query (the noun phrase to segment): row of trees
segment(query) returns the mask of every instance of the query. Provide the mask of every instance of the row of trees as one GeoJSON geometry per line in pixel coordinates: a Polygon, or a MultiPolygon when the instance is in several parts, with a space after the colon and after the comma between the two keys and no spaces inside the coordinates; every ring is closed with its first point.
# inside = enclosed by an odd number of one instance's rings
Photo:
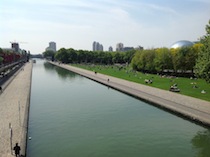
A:
{"type": "Polygon", "coordinates": [[[150,72],[162,72],[167,69],[169,70],[173,70],[175,74],[179,70],[184,73],[188,70],[190,70],[193,72],[194,67],[196,63],[196,60],[198,56],[199,50],[202,46],[202,44],[196,44],[191,47],[186,47],[174,49],[162,48],[146,50],[137,51],[134,56],[131,63],[132,67],[134,70],[150,72]]]}
{"type": "Polygon", "coordinates": [[[107,52],[97,51],[95,52],[91,51],[79,50],[75,50],[71,48],[69,49],[62,48],[55,53],[51,51],[47,51],[43,53],[45,58],[50,57],[55,59],[64,63],[84,63],[103,64],[113,64],[118,63],[122,64],[126,63],[130,63],[131,59],[135,52],[135,50],[133,50],[126,52],[107,52]]]}
{"type": "Polygon", "coordinates": [[[146,50],[134,50],[126,52],[98,52],[79,50],[75,50],[71,48],[69,49],[62,48],[55,53],[51,51],[47,51],[43,53],[45,57],[49,57],[53,60],[55,59],[64,63],[85,63],[112,64],[119,63],[121,64],[126,63],[130,64],[134,70],[150,72],[162,72],[165,70],[173,70],[175,74],[178,71],[185,72],[189,70],[195,73],[195,75],[206,80],[208,82],[210,82],[210,19],[209,23],[206,27],[206,35],[201,38],[199,43],[194,45],[191,47],[186,47],[175,49],[162,48],[146,50]]]}

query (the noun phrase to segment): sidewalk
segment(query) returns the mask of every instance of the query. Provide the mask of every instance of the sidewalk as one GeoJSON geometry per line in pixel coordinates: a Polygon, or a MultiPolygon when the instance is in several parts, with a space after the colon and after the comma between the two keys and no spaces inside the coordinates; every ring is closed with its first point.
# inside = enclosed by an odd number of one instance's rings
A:
{"type": "Polygon", "coordinates": [[[63,64],[59,64],[54,62],[50,62],[50,63],[61,67],[79,74],[84,76],[88,78],[101,83],[108,86],[116,89],[123,92],[138,98],[151,103],[155,105],[166,109],[181,115],[187,118],[205,125],[210,126],[210,102],[179,94],[168,91],[163,90],[132,82],[105,75],[99,73],[95,74],[94,72],[74,67],[69,65],[63,64]]]}
{"type": "Polygon", "coordinates": [[[23,65],[23,70],[21,70],[15,74],[14,75],[10,80],[3,85],[3,91],[0,95],[0,156],[3,157],[10,157],[15,156],[10,153],[12,153],[11,148],[15,147],[15,143],[19,144],[21,148],[21,154],[25,155],[26,140],[27,128],[28,114],[30,95],[31,80],[32,68],[32,63],[25,63],[24,67],[23,65]],[[12,147],[11,145],[12,142],[12,147]]]}

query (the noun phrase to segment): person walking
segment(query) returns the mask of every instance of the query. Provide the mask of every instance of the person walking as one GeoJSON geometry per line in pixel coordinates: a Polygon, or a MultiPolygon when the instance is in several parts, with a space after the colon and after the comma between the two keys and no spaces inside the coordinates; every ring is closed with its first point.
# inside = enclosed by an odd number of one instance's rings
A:
{"type": "Polygon", "coordinates": [[[20,145],[19,147],[17,142],[16,145],[13,149],[15,152],[15,156],[18,157],[20,156],[20,149],[21,151],[20,145]]]}

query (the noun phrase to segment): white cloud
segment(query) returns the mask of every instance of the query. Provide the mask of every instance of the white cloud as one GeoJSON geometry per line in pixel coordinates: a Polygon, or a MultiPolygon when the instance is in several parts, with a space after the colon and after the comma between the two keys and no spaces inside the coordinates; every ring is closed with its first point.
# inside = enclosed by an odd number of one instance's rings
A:
{"type": "Polygon", "coordinates": [[[148,47],[168,46],[177,40],[185,39],[190,40],[194,40],[201,36],[205,29],[205,24],[207,24],[210,12],[206,10],[199,12],[188,10],[187,14],[182,15],[179,11],[169,5],[159,5],[155,3],[149,3],[145,1],[111,0],[102,0],[98,1],[94,0],[44,0],[14,0],[19,6],[6,4],[6,0],[4,5],[0,5],[0,18],[1,22],[0,29],[1,36],[0,43],[4,45],[8,45],[8,41],[16,39],[16,40],[29,42],[31,44],[24,45],[34,53],[41,52],[48,46],[48,42],[52,40],[57,42],[58,48],[62,47],[80,49],[91,49],[93,40],[98,41],[103,44],[106,50],[110,45],[115,48],[116,43],[123,42],[125,46],[134,46],[141,45],[147,48],[148,47]]]}
{"type": "Polygon", "coordinates": [[[189,1],[194,2],[205,3],[210,4],[210,1],[208,0],[186,0],[189,1]]]}

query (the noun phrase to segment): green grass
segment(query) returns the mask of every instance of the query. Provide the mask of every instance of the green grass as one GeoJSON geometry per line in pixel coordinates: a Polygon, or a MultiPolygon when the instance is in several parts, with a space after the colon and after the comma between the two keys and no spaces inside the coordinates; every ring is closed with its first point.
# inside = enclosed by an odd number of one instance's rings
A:
{"type": "Polygon", "coordinates": [[[146,74],[139,72],[132,71],[130,67],[124,67],[120,69],[118,66],[110,65],[111,66],[100,65],[72,64],[72,66],[74,66],[88,70],[93,71],[115,77],[124,79],[130,81],[135,82],[153,87],[160,88],[160,89],[169,90],[170,86],[171,86],[176,83],[177,84],[180,91],[179,93],[185,95],[205,100],[210,101],[210,84],[207,84],[204,80],[200,79],[194,79],[178,77],[174,78],[170,77],[165,77],[167,76],[162,77],[159,75],[150,74],[146,74]],[[147,84],[145,83],[145,79],[149,79],[153,80],[153,84],[147,84]],[[202,90],[206,90],[206,94],[202,94],[201,92],[202,90]],[[199,88],[193,88],[193,85],[195,85],[199,88]]]}

